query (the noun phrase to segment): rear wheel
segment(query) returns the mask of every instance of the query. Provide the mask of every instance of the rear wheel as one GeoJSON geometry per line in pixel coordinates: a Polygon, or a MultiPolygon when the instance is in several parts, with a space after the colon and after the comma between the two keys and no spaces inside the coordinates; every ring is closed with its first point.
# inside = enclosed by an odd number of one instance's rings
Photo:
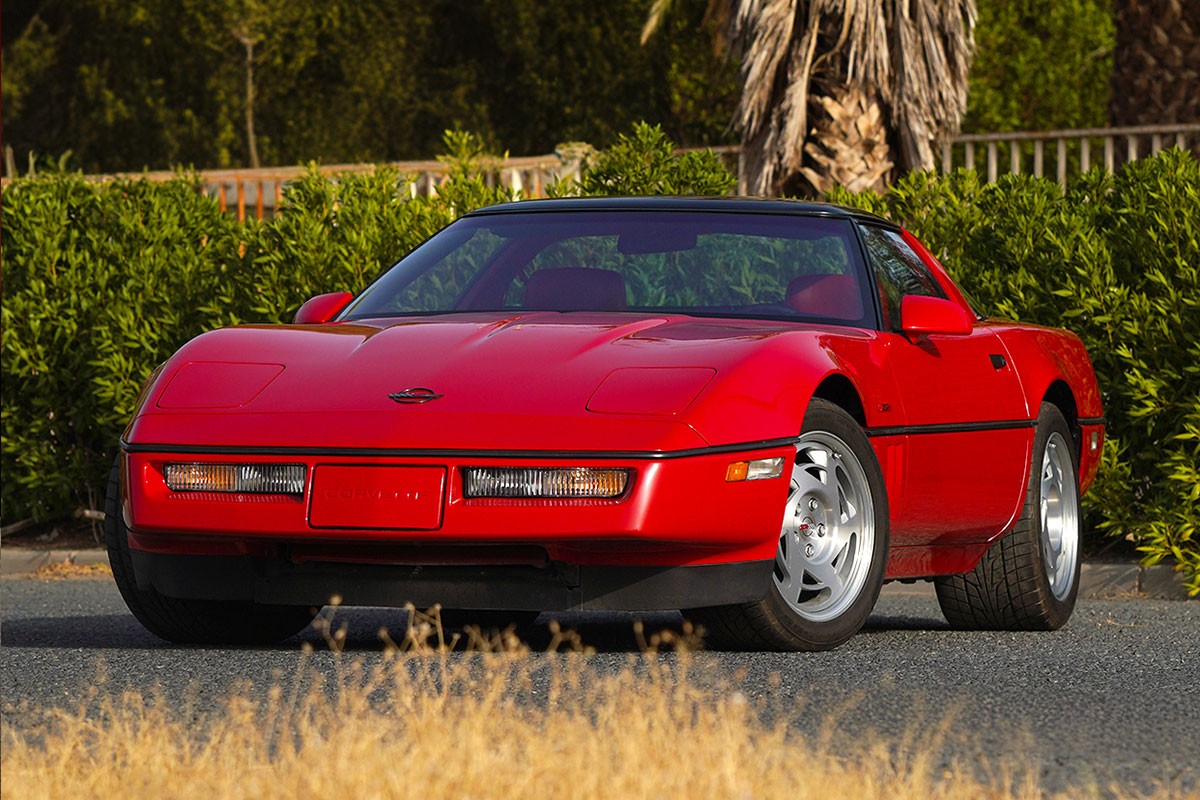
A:
{"type": "Polygon", "coordinates": [[[1035,437],[1031,473],[1023,512],[1013,530],[993,545],[971,573],[935,579],[939,602],[948,621],[957,628],[1004,630],[1054,630],[1065,624],[1074,609],[1078,589],[1081,515],[1075,451],[1068,425],[1058,408],[1050,404],[1041,405],[1035,437]]]}
{"type": "Polygon", "coordinates": [[[176,643],[205,644],[227,643],[238,644],[275,643],[298,633],[311,623],[318,609],[308,607],[263,605],[250,602],[231,602],[174,598],[166,596],[153,589],[138,588],[128,545],[128,534],[120,503],[119,458],[111,472],[106,494],[104,531],[110,564],[119,590],[131,612],[145,628],[158,637],[176,643]]]}
{"type": "Polygon", "coordinates": [[[720,646],[780,650],[826,650],[842,644],[860,629],[876,602],[883,580],[888,548],[888,510],[880,468],[866,436],[856,422],[837,405],[815,398],[805,415],[804,431],[797,442],[776,556],[773,581],[764,598],[756,603],[701,609],[687,614],[708,629],[710,643],[720,646]]]}

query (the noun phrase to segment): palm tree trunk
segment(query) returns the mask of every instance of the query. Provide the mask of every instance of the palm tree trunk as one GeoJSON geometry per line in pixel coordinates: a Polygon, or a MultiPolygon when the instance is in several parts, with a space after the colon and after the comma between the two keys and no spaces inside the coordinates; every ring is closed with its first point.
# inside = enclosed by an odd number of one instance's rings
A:
{"type": "Polygon", "coordinates": [[[809,186],[785,186],[784,190],[789,193],[825,195],[836,184],[855,192],[869,190],[882,192],[894,164],[882,106],[877,96],[869,95],[861,87],[850,84],[841,84],[815,98],[821,113],[810,113],[814,121],[805,145],[805,165],[799,171],[809,186]]]}
{"type": "Polygon", "coordinates": [[[750,193],[768,195],[784,193],[821,194],[834,184],[881,189],[895,166],[904,169],[932,169],[940,140],[956,132],[966,106],[967,75],[974,46],[975,0],[713,0],[723,13],[713,15],[728,20],[728,40],[741,61],[743,92],[737,120],[743,139],[745,181],[750,193]]]}
{"type": "Polygon", "coordinates": [[[1113,6],[1116,35],[1112,81],[1111,122],[1116,126],[1195,122],[1200,121],[1200,3],[1195,0],[1115,0],[1113,6]]]}

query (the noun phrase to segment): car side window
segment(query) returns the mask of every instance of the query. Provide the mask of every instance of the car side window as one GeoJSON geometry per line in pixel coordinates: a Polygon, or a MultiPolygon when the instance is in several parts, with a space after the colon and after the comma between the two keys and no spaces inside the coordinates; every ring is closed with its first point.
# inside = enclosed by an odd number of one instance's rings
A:
{"type": "Polygon", "coordinates": [[[904,296],[913,295],[946,298],[945,292],[921,259],[905,241],[899,232],[863,223],[861,228],[880,296],[884,329],[899,330],[901,301],[904,296]]]}

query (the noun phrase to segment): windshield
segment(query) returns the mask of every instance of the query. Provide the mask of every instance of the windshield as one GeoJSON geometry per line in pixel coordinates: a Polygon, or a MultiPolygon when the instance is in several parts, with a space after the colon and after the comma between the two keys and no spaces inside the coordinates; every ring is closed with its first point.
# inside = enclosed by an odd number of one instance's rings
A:
{"type": "Polygon", "coordinates": [[[863,268],[851,221],[815,216],[663,211],[588,211],[495,214],[464,218],[441,231],[384,274],[349,307],[342,320],[441,313],[489,311],[624,311],[730,317],[800,319],[866,326],[868,311],[863,268]]]}

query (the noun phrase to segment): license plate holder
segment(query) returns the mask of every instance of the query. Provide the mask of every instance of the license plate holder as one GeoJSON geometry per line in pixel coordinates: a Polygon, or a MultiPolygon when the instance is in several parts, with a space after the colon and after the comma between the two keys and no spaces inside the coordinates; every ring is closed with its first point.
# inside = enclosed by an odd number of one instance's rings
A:
{"type": "Polygon", "coordinates": [[[441,527],[447,472],[445,467],[435,466],[318,465],[314,472],[309,524],[314,528],[400,530],[435,530],[441,527]]]}

